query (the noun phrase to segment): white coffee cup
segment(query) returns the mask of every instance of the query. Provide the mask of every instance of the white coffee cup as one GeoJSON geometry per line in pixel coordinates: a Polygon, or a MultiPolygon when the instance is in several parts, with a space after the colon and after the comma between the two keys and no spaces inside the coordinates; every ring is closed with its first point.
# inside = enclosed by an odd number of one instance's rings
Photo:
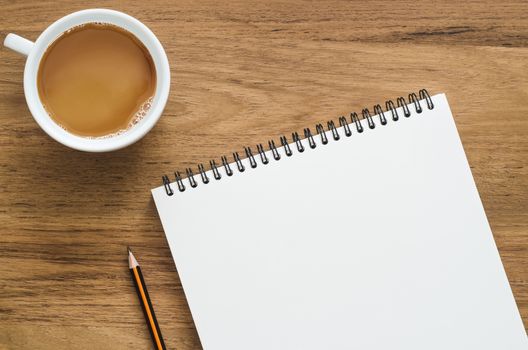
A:
{"type": "Polygon", "coordinates": [[[143,23],[128,15],[117,11],[105,9],[90,9],[73,13],[58,20],[45,29],[34,43],[15,34],[7,34],[3,45],[13,50],[27,56],[24,73],[24,90],[27,103],[34,118],[43,130],[55,140],[74,149],[91,152],[103,152],[115,150],[125,147],[137,141],[150,131],[160,117],[166,104],[170,88],[170,71],[167,56],[161,44],[154,34],[143,23]],[[69,29],[82,24],[95,22],[112,24],[127,30],[143,43],[148,50],[153,60],[157,76],[156,90],[151,107],[144,118],[124,132],[117,135],[103,138],[88,138],[75,135],[67,131],[56,123],[48,114],[40,100],[37,85],[37,75],[40,62],[45,51],[58,37],[69,29]]]}

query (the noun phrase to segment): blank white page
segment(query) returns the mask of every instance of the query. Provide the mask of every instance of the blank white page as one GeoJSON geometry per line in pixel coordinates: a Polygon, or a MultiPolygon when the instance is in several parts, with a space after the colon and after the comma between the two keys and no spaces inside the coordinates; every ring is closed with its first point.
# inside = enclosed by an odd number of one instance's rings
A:
{"type": "Polygon", "coordinates": [[[207,350],[310,349],[494,350],[498,349],[523,350],[528,348],[527,337],[460,141],[445,95],[435,95],[434,109],[428,110],[422,100],[423,113],[419,114],[409,105],[412,115],[406,119],[399,108],[400,119],[394,122],[386,112],[388,123],[384,127],[375,116],[376,128],[357,133],[352,123],[353,136],[345,137],[343,129],[337,129],[342,137],[336,142],[327,131],[329,143],[324,146],[316,135],[317,148],[311,150],[304,139],[305,152],[301,153],[291,144],[294,155],[288,158],[280,147],[281,159],[277,161],[267,152],[270,163],[264,166],[255,154],[259,166],[253,170],[244,159],[245,171],[241,174],[232,163],[234,175],[229,178],[221,168],[222,180],[214,180],[211,172],[207,173],[211,181],[206,185],[195,175],[199,187],[191,188],[185,178],[186,191],[180,193],[173,182],[174,196],[168,196],[162,186],[153,190],[154,198],[203,347],[207,350]]]}

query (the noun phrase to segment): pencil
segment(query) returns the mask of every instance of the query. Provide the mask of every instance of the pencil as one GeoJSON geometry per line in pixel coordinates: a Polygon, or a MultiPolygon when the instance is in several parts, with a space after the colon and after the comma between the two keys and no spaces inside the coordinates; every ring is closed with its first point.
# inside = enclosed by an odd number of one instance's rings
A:
{"type": "Polygon", "coordinates": [[[143,311],[154,345],[156,350],[166,350],[166,349],[158,323],[154,311],[139,264],[129,248],[127,246],[128,253],[129,267],[143,311]]]}

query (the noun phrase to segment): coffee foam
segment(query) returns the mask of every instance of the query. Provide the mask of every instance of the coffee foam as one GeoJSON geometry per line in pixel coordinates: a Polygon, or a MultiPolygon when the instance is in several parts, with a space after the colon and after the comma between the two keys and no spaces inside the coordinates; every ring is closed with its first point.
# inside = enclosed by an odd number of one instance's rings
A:
{"type": "Polygon", "coordinates": [[[122,134],[126,132],[139,123],[148,113],[152,105],[153,97],[149,97],[138,109],[134,116],[133,116],[126,129],[122,129],[116,132],[106,135],[96,137],[80,136],[87,139],[106,139],[114,137],[122,134]]]}
{"type": "MultiPolygon", "coordinates": [[[[122,134],[126,132],[136,125],[141,122],[141,120],[145,118],[152,105],[153,100],[153,96],[151,96],[140,106],[134,116],[129,123],[126,129],[122,129],[116,132],[106,135],[96,137],[86,136],[78,136],[80,137],[93,140],[100,139],[106,139],[114,137],[122,134]]],[[[69,132],[64,126],[59,123],[55,122],[57,125],[66,131],[69,132]]],[[[47,109],[45,105],[43,106],[47,113],[51,117],[52,115],[47,109]]]]}

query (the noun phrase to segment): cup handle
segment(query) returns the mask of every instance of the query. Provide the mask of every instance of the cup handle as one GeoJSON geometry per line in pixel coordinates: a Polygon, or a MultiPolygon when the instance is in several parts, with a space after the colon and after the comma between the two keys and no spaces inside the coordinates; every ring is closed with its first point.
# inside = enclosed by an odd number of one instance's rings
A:
{"type": "Polygon", "coordinates": [[[23,55],[28,56],[30,53],[34,45],[34,42],[12,33],[9,33],[5,38],[4,42],[4,46],[23,55]]]}

